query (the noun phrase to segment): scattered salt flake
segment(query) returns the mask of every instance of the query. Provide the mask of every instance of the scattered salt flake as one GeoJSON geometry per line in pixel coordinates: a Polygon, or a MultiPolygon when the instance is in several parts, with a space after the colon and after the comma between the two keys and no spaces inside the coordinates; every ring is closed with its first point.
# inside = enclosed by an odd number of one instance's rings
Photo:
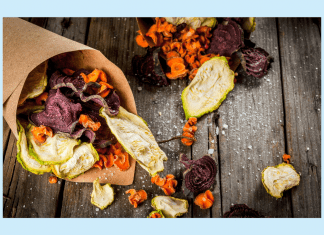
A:
{"type": "Polygon", "coordinates": [[[222,135],[225,135],[225,131],[222,131],[222,135]]]}
{"type": "Polygon", "coordinates": [[[216,141],[212,140],[211,139],[211,143],[214,143],[216,141]]]}
{"type": "Polygon", "coordinates": [[[61,181],[58,181],[58,184],[61,184],[61,181]]]}
{"type": "Polygon", "coordinates": [[[25,205],[23,205],[23,208],[25,208],[25,205]]]}
{"type": "Polygon", "coordinates": [[[162,133],[163,132],[159,131],[158,130],[157,135],[161,135],[162,133]]]}
{"type": "Polygon", "coordinates": [[[96,211],[99,211],[99,208],[96,208],[96,211]]]}
{"type": "Polygon", "coordinates": [[[307,146],[306,151],[309,151],[309,147],[308,148],[307,146]]]}
{"type": "Polygon", "coordinates": [[[216,135],[220,134],[219,133],[219,129],[217,125],[216,130],[216,135]]]}
{"type": "Polygon", "coordinates": [[[142,87],[138,87],[138,91],[142,91],[142,87]]]}
{"type": "Polygon", "coordinates": [[[214,149],[209,149],[208,152],[208,154],[213,154],[214,153],[214,149]]]}
{"type": "Polygon", "coordinates": [[[226,124],[224,124],[223,127],[223,129],[227,130],[228,129],[228,125],[226,124]]]}
{"type": "Polygon", "coordinates": [[[161,112],[158,112],[160,116],[162,115],[161,112]]]}
{"type": "Polygon", "coordinates": [[[249,144],[248,149],[252,150],[252,146],[250,145],[249,144]]]}

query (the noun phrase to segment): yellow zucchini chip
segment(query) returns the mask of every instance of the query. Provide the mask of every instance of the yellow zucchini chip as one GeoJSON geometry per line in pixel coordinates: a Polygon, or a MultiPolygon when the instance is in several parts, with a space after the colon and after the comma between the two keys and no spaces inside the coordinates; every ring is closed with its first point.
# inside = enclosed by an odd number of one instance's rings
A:
{"type": "Polygon", "coordinates": [[[283,192],[290,189],[295,186],[299,185],[300,179],[300,175],[299,175],[291,164],[290,164],[283,163],[273,167],[269,167],[265,168],[262,172],[262,182],[265,188],[270,195],[277,198],[281,198],[283,196],[283,192]]]}
{"type": "Polygon", "coordinates": [[[19,106],[23,104],[24,103],[26,99],[34,98],[38,96],[43,93],[46,88],[47,84],[47,76],[46,74],[48,65],[48,61],[45,61],[30,72],[26,80],[23,88],[19,98],[18,104],[19,106]]]}
{"type": "Polygon", "coordinates": [[[188,208],[189,206],[188,201],[184,199],[180,199],[169,196],[157,196],[152,199],[151,204],[153,208],[157,210],[161,210],[164,216],[168,218],[175,218],[184,214],[188,212],[188,208]]]}
{"type": "Polygon", "coordinates": [[[51,172],[51,167],[49,166],[43,165],[36,161],[34,157],[33,156],[29,154],[28,147],[28,141],[25,132],[25,130],[18,120],[17,122],[18,130],[19,135],[17,143],[17,153],[16,157],[18,161],[22,166],[24,169],[38,175],[44,174],[46,172],[51,172]]]}
{"type": "Polygon", "coordinates": [[[76,140],[72,138],[70,138],[67,134],[63,133],[57,133],[52,137],[47,137],[45,143],[40,143],[36,142],[31,131],[34,126],[30,125],[27,131],[27,136],[29,144],[29,152],[40,164],[45,165],[52,165],[61,164],[67,161],[71,158],[73,154],[73,150],[75,146],[80,144],[81,142],[80,140],[76,140]]]}
{"type": "Polygon", "coordinates": [[[91,203],[96,206],[100,208],[102,210],[109,206],[114,200],[114,191],[110,184],[108,183],[103,186],[101,186],[99,182],[99,178],[97,178],[93,183],[93,190],[91,196],[91,203]]]}
{"type": "Polygon", "coordinates": [[[203,63],[203,64],[198,70],[196,75],[192,81],[189,86],[184,89],[181,97],[186,118],[187,120],[190,117],[194,117],[198,118],[205,114],[213,111],[217,109],[225,98],[228,93],[234,88],[234,72],[229,68],[228,62],[224,56],[219,57],[215,57],[203,63]]]}
{"type": "Polygon", "coordinates": [[[92,144],[84,142],[84,143],[75,147],[73,152],[73,156],[66,162],[62,164],[58,165],[52,165],[52,170],[55,175],[60,178],[65,178],[72,179],[78,176],[88,170],[93,166],[96,161],[99,161],[99,156],[97,152],[92,145],[92,144]]]}
{"type": "Polygon", "coordinates": [[[110,116],[105,112],[103,107],[100,111],[100,115],[105,118],[109,127],[111,131],[125,150],[147,171],[153,176],[159,172],[163,171],[164,169],[163,161],[167,160],[165,153],[161,150],[156,141],[153,135],[143,119],[138,116],[128,112],[122,107],[120,107],[118,115],[114,116],[110,116]]]}

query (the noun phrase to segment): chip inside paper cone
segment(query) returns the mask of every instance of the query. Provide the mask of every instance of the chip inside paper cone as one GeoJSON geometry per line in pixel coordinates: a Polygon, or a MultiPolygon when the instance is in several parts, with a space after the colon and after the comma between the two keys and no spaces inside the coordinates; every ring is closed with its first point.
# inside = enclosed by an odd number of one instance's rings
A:
{"type": "MultiPolygon", "coordinates": [[[[121,101],[121,106],[131,113],[137,114],[133,95],[128,83],[122,71],[105,57],[101,52],[87,46],[68,39],[27,22],[17,18],[3,18],[3,52],[3,82],[4,86],[3,93],[3,112],[6,120],[14,135],[18,138],[17,129],[17,113],[18,101],[21,105],[27,100],[33,96],[28,95],[30,90],[36,87],[31,86],[34,81],[27,81],[27,77],[32,74],[33,70],[47,61],[49,62],[48,67],[48,71],[67,68],[74,70],[85,69],[92,71],[96,69],[102,70],[109,78],[109,82],[114,88],[121,101]]],[[[83,174],[73,179],[74,182],[92,182],[98,177],[101,183],[108,183],[120,185],[127,185],[132,184],[134,176],[135,166],[136,161],[130,158],[130,168],[125,171],[119,171],[115,166],[101,170],[94,168],[87,171],[83,174]]],[[[39,80],[37,78],[34,84],[43,84],[41,80],[42,76],[38,76],[39,80]]],[[[35,70],[41,74],[42,71],[35,70]]]]}

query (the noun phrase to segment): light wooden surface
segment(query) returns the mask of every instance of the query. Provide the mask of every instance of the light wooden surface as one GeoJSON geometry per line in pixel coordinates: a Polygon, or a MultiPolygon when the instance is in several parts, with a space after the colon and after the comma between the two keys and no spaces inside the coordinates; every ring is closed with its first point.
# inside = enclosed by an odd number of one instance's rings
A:
{"type": "MultiPolygon", "coordinates": [[[[182,217],[222,217],[232,204],[244,203],[269,217],[321,217],[321,109],[321,34],[318,20],[309,18],[257,18],[257,29],[252,34],[251,40],[267,51],[275,59],[268,74],[262,79],[240,76],[235,86],[218,110],[199,119],[196,137],[198,141],[191,147],[184,147],[179,140],[159,145],[169,158],[162,176],[170,173],[175,175],[179,183],[175,197],[186,198],[181,189],[184,166],[178,161],[179,153],[186,153],[190,159],[197,159],[207,154],[209,149],[215,149],[211,156],[215,159],[218,168],[215,185],[212,190],[215,200],[213,207],[204,211],[193,205],[193,198],[189,198],[189,212],[182,217]],[[284,153],[292,155],[292,164],[301,175],[301,184],[285,193],[283,198],[277,200],[266,193],[261,182],[261,172],[265,167],[280,164],[284,153]],[[220,135],[215,135],[218,127],[220,135]]],[[[98,210],[89,202],[93,184],[81,184],[59,180],[58,184],[52,185],[48,183],[48,175],[38,176],[24,170],[16,160],[16,141],[5,121],[3,121],[4,170],[3,183],[3,193],[12,199],[3,201],[3,217],[146,217],[152,211],[150,200],[155,196],[164,194],[157,186],[151,184],[149,175],[141,167],[137,166],[133,186],[113,186],[116,193],[115,202],[105,210],[98,210]],[[129,188],[144,189],[148,192],[148,199],[136,209],[131,206],[125,193],[129,188]]],[[[145,49],[138,47],[134,40],[138,27],[134,18],[23,18],[58,34],[98,49],[124,72],[133,92],[135,98],[138,114],[146,120],[156,139],[162,140],[181,134],[185,119],[180,97],[182,91],[189,83],[185,80],[172,81],[170,86],[161,88],[142,83],[135,78],[131,70],[131,60],[134,55],[145,53],[145,49]]]]}

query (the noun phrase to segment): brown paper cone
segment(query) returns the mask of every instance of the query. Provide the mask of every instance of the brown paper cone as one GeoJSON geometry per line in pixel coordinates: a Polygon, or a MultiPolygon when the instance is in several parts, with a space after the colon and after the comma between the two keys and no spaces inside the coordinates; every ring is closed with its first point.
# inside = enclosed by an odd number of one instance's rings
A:
{"type": "MultiPolygon", "coordinates": [[[[43,62],[57,55],[64,53],[60,58],[62,66],[69,67],[74,70],[84,68],[91,70],[96,68],[102,70],[108,74],[110,78],[110,82],[114,87],[121,100],[121,105],[130,112],[137,114],[135,102],[132,92],[126,79],[122,71],[105,57],[101,52],[87,46],[68,39],[25,21],[17,18],[3,18],[3,111],[4,117],[17,139],[17,133],[16,114],[18,101],[23,87],[29,73],[36,67],[43,62]]],[[[101,171],[98,169],[91,169],[84,174],[72,180],[75,182],[92,182],[98,177],[100,177],[100,182],[121,185],[128,185],[133,183],[134,174],[136,161],[132,158],[130,158],[131,167],[127,171],[121,172],[115,166],[101,171]]]]}

